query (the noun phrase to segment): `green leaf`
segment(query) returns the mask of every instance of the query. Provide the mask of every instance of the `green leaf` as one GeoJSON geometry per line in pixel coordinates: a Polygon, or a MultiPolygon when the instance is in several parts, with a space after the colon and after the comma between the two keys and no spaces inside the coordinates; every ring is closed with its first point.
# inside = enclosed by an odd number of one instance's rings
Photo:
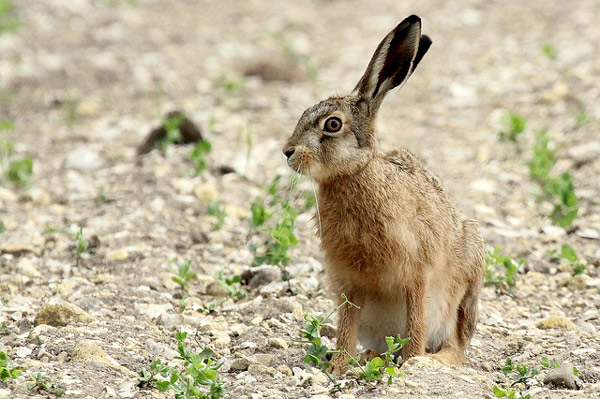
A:
{"type": "Polygon", "coordinates": [[[159,392],[166,392],[169,388],[171,384],[169,381],[156,381],[156,385],[159,392]]]}
{"type": "Polygon", "coordinates": [[[507,392],[504,390],[500,388],[495,384],[494,384],[493,388],[493,392],[495,396],[499,398],[506,397],[507,397],[507,392]]]}
{"type": "Polygon", "coordinates": [[[577,262],[578,258],[577,254],[573,248],[567,244],[563,244],[561,248],[561,257],[566,260],[570,262],[577,262]]]}
{"type": "Polygon", "coordinates": [[[506,376],[514,369],[514,364],[512,360],[513,359],[508,358],[506,361],[505,366],[501,368],[502,373],[506,376]]]}
{"type": "Polygon", "coordinates": [[[31,177],[33,170],[33,160],[30,158],[25,158],[19,161],[14,161],[9,164],[8,173],[8,179],[13,182],[19,185],[24,187],[29,185],[31,177]]]}

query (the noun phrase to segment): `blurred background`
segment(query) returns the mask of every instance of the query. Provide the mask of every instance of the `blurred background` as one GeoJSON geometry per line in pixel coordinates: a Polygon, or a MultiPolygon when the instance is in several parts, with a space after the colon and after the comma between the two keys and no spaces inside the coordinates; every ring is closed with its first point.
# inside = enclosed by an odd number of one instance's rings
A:
{"type": "MultiPolygon", "coordinates": [[[[504,337],[504,328],[531,329],[532,336],[551,333],[555,342],[517,353],[525,361],[548,351],[581,364],[594,363],[597,347],[582,329],[565,338],[563,333],[536,332],[535,322],[554,313],[578,321],[594,335],[600,321],[590,310],[597,309],[600,226],[600,61],[600,0],[469,0],[443,1],[273,0],[217,1],[177,0],[0,0],[0,254],[2,294],[12,320],[30,319],[49,298],[62,297],[101,317],[108,331],[129,331],[135,324],[124,319],[114,324],[114,311],[143,320],[147,327],[159,324],[153,314],[105,298],[132,295],[131,301],[163,303],[173,313],[178,299],[164,292],[176,292],[170,258],[191,259],[198,275],[213,278],[217,270],[236,276],[256,261],[256,248],[247,244],[256,222],[255,198],[270,196],[265,188],[279,174],[293,181],[280,149],[305,108],[331,95],[349,93],[361,76],[379,41],[407,15],[418,14],[434,44],[404,88],[388,95],[380,111],[378,129],[383,148],[407,147],[440,176],[451,198],[466,216],[478,218],[491,253],[482,309],[483,328],[479,330],[469,365],[485,374],[514,349],[517,336],[504,337]],[[508,279],[503,255],[509,256],[514,280],[508,279]],[[583,345],[595,351],[569,355],[583,345]],[[60,291],[55,285],[68,281],[71,288],[60,291]],[[96,306],[76,301],[96,297],[96,306]],[[87,241],[85,251],[72,244],[87,241]]],[[[302,180],[290,201],[300,209],[294,225],[298,242],[279,262],[292,268],[301,302],[318,308],[327,293],[314,225],[310,182],[302,180]]],[[[118,351],[112,355],[135,372],[151,355],[133,359],[118,351]]],[[[194,286],[194,296],[205,301],[205,286],[194,286]]],[[[283,290],[263,293],[266,299],[290,294],[283,290]]],[[[589,381],[597,381],[600,372],[590,365],[589,381]]],[[[293,352],[289,362],[301,363],[302,354],[293,352]]]]}

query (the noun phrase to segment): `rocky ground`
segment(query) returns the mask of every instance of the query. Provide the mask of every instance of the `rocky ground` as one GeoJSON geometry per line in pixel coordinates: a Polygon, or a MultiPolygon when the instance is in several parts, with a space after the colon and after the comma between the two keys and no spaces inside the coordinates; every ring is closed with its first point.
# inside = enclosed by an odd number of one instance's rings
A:
{"type": "MultiPolygon", "coordinates": [[[[32,157],[34,164],[30,187],[19,188],[5,178],[0,189],[0,295],[2,300],[0,348],[24,373],[0,385],[0,397],[53,397],[48,391],[31,389],[34,376],[40,371],[70,398],[173,397],[151,388],[136,388],[138,372],[156,358],[177,367],[175,331],[186,331],[214,350],[225,388],[230,398],[335,398],[432,397],[491,398],[493,384],[507,385],[500,370],[507,360],[538,367],[542,356],[578,367],[577,391],[543,384],[547,370],[515,388],[538,398],[600,398],[599,277],[600,243],[600,134],[599,41],[600,2],[596,0],[515,2],[478,0],[402,2],[315,1],[291,2],[264,0],[218,2],[147,0],[31,0],[15,2],[9,17],[20,21],[17,30],[0,33],[0,120],[13,121],[15,129],[0,132],[16,148],[12,159],[32,157]],[[304,313],[324,314],[334,306],[323,277],[323,258],[314,235],[313,210],[301,211],[295,226],[299,244],[290,251],[287,282],[276,267],[262,267],[242,299],[231,298],[215,278],[220,270],[227,279],[252,269],[250,206],[277,174],[290,175],[279,148],[306,107],[331,94],[348,92],[359,78],[378,41],[406,15],[419,14],[434,44],[407,86],[387,99],[377,122],[383,147],[406,146],[439,174],[450,196],[465,215],[478,218],[489,248],[497,246],[515,259],[525,259],[510,295],[487,286],[483,291],[479,324],[464,368],[448,368],[422,357],[407,363],[391,386],[348,376],[341,379],[342,389],[335,389],[322,373],[309,373],[302,362],[308,346],[294,341],[305,324],[304,313]],[[554,173],[571,172],[579,202],[579,215],[569,230],[552,226],[549,203],[536,201],[528,167],[536,131],[545,128],[558,153],[554,173]],[[207,170],[194,177],[190,144],[138,156],[135,150],[163,114],[177,108],[196,122],[212,145],[207,170]],[[507,109],[520,113],[528,122],[517,143],[499,139],[507,109]],[[549,256],[567,242],[587,265],[583,275],[571,277],[571,266],[549,256]],[[189,259],[196,275],[185,292],[173,280],[178,264],[189,259]],[[218,203],[226,212],[222,227],[211,208],[218,203]],[[80,231],[89,248],[74,249],[75,233],[80,231]]],[[[312,186],[306,181],[286,194],[300,210],[312,186]]]]}

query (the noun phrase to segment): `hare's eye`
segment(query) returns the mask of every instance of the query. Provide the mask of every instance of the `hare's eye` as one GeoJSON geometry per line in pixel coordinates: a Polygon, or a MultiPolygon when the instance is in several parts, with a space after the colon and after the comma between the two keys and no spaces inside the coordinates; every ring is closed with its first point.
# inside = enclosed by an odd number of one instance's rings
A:
{"type": "Polygon", "coordinates": [[[342,122],[340,118],[336,117],[331,117],[326,120],[326,121],[324,125],[324,130],[328,132],[333,133],[337,132],[341,129],[342,125],[342,122]]]}

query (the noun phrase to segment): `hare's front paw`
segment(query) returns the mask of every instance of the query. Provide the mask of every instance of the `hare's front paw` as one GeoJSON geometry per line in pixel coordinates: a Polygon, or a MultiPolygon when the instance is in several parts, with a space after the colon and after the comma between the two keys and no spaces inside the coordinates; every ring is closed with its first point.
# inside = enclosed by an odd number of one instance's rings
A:
{"type": "Polygon", "coordinates": [[[329,372],[334,375],[338,376],[344,374],[347,369],[349,358],[346,356],[338,353],[334,355],[331,362],[332,362],[332,366],[329,368],[329,372]]]}

